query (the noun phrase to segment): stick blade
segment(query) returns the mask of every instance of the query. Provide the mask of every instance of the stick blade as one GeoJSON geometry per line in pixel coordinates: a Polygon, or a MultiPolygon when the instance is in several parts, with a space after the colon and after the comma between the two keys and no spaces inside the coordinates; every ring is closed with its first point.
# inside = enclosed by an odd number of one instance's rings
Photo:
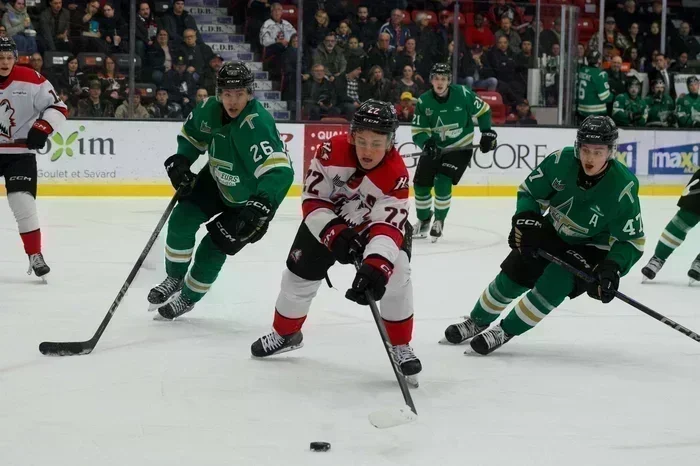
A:
{"type": "Polygon", "coordinates": [[[39,350],[43,355],[52,356],[64,356],[83,355],[90,354],[94,348],[94,346],[88,345],[87,342],[42,342],[39,346],[39,350]]]}
{"type": "Polygon", "coordinates": [[[416,420],[418,416],[413,412],[409,406],[405,406],[398,408],[386,408],[370,413],[369,418],[370,423],[375,427],[379,429],[384,429],[406,424],[410,423],[416,420]]]}

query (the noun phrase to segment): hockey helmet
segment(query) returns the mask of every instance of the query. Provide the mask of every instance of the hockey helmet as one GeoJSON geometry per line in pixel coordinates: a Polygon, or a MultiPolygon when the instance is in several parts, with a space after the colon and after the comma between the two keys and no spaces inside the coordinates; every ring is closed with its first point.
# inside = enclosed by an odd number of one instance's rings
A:
{"type": "Polygon", "coordinates": [[[251,94],[253,94],[254,76],[250,70],[244,63],[235,61],[237,62],[225,62],[218,71],[216,77],[216,88],[217,96],[225,89],[246,89],[251,94]]]}
{"type": "Polygon", "coordinates": [[[18,54],[17,48],[16,44],[12,38],[8,37],[0,37],[0,52],[12,52],[15,58],[17,58],[18,54]]]}
{"type": "Polygon", "coordinates": [[[355,112],[353,116],[349,133],[353,134],[360,129],[366,129],[377,133],[389,135],[389,144],[393,144],[395,134],[399,124],[395,106],[389,103],[373,99],[369,99],[361,104],[361,105],[355,112]]]}
{"type": "Polygon", "coordinates": [[[628,79],[626,84],[627,86],[627,90],[630,95],[634,95],[636,97],[641,91],[642,85],[638,78],[634,77],[630,77],[632,78],[628,79]],[[633,93],[632,91],[633,89],[637,90],[633,93]]]}
{"type": "Polygon", "coordinates": [[[452,71],[450,63],[435,63],[431,68],[429,76],[429,80],[432,81],[433,77],[439,75],[443,75],[447,76],[449,81],[451,82],[452,75],[452,71]]]}
{"type": "Polygon", "coordinates": [[[651,88],[652,94],[661,96],[660,95],[664,93],[666,88],[666,85],[664,80],[659,78],[660,79],[655,79],[651,84],[651,88]],[[659,90],[659,86],[661,87],[659,90]]]}
{"type": "Polygon", "coordinates": [[[600,63],[602,59],[602,57],[599,51],[597,50],[590,50],[586,56],[586,61],[588,66],[592,66],[595,67],[599,66],[600,63]]]}
{"type": "Polygon", "coordinates": [[[608,159],[613,159],[618,138],[618,130],[614,122],[610,117],[599,115],[592,115],[585,119],[578,130],[575,143],[575,155],[578,159],[580,149],[582,145],[586,144],[607,145],[610,150],[609,152],[608,159]]]}
{"type": "Polygon", "coordinates": [[[700,84],[700,80],[697,76],[693,75],[692,75],[687,78],[686,82],[688,89],[690,93],[697,94],[698,92],[698,84],[700,84]],[[691,86],[695,87],[694,88],[694,93],[692,89],[691,91],[691,86]]]}

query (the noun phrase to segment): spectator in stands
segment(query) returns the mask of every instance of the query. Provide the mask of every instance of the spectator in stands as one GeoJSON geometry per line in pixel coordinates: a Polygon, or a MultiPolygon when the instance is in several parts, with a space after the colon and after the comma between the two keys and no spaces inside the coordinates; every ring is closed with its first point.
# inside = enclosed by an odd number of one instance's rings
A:
{"type": "Polygon", "coordinates": [[[105,41],[107,45],[108,53],[128,53],[127,44],[123,39],[128,36],[128,28],[125,22],[120,15],[116,13],[112,3],[106,2],[102,8],[102,15],[98,18],[100,35],[105,41]]]}
{"type": "Polygon", "coordinates": [[[127,77],[122,74],[117,72],[116,63],[112,56],[107,56],[104,61],[104,67],[98,74],[98,78],[101,84],[103,92],[103,98],[111,100],[115,107],[119,105],[126,97],[127,77]]]}
{"type": "Polygon", "coordinates": [[[169,97],[172,102],[177,103],[182,108],[183,116],[188,115],[194,106],[195,93],[197,88],[195,79],[187,70],[187,63],[183,56],[178,56],[175,61],[172,69],[166,73],[163,86],[168,92],[169,97]]]}
{"type": "Polygon", "coordinates": [[[70,50],[70,45],[68,37],[68,31],[70,24],[70,14],[68,10],[62,8],[62,0],[50,0],[49,4],[49,8],[45,9],[39,16],[39,31],[40,35],[38,37],[40,48],[45,51],[66,51],[70,50]]]}
{"type": "MultiPolygon", "coordinates": [[[[263,24],[270,16],[271,6],[268,0],[248,0],[245,11],[246,21],[245,27],[246,35],[246,42],[250,43],[254,52],[261,52],[259,44],[259,32],[263,24]]],[[[312,1],[311,4],[304,8],[305,17],[310,12],[312,12],[312,1]]],[[[303,25],[306,26],[306,20],[303,25]]]]}
{"type": "MultiPolygon", "coordinates": [[[[133,119],[147,119],[151,118],[151,115],[145,107],[141,103],[141,96],[138,92],[133,95],[133,119]]],[[[122,104],[115,110],[115,118],[120,119],[127,119],[129,114],[128,110],[129,106],[128,98],[122,102],[122,104]]]]}
{"type": "Polygon", "coordinates": [[[452,38],[454,31],[452,23],[452,13],[446,10],[440,12],[438,16],[438,25],[435,30],[436,42],[436,48],[434,51],[434,55],[436,59],[441,59],[447,52],[448,45],[452,38]]]}
{"type": "Polygon", "coordinates": [[[410,37],[410,32],[407,26],[402,23],[404,16],[404,12],[399,9],[393,9],[391,13],[390,21],[386,23],[380,28],[379,32],[389,34],[390,38],[390,47],[398,53],[402,52],[407,38],[410,37]]]}
{"type": "MultiPolygon", "coordinates": [[[[216,91],[216,74],[223,65],[224,61],[220,55],[216,54],[210,58],[206,68],[202,74],[199,84],[200,87],[206,89],[209,95],[215,95],[216,91]]],[[[294,34],[293,38],[296,38],[294,34]]]]}
{"type": "Polygon", "coordinates": [[[643,36],[640,32],[640,27],[638,23],[632,23],[628,31],[627,38],[629,45],[625,52],[630,48],[634,47],[639,51],[644,49],[644,40],[643,36]]]}
{"type": "Polygon", "coordinates": [[[504,17],[509,19],[512,25],[518,25],[522,23],[522,18],[516,5],[511,2],[506,2],[506,0],[497,0],[496,2],[489,11],[489,19],[492,24],[499,24],[504,17]]]}
{"type": "Polygon", "coordinates": [[[270,59],[282,55],[288,46],[291,35],[296,34],[296,30],[291,23],[282,18],[283,12],[283,6],[279,3],[272,3],[270,10],[270,18],[266,20],[261,27],[259,37],[261,46],[264,48],[265,59],[270,59]]]}
{"type": "Polygon", "coordinates": [[[674,73],[690,73],[688,62],[688,52],[682,52],[679,56],[677,60],[676,59],[668,70],[674,73]]]}
{"type": "Polygon", "coordinates": [[[334,28],[338,28],[342,21],[350,21],[354,16],[356,12],[355,3],[351,0],[324,0],[324,9],[329,13],[330,26],[334,28]]]}
{"type": "MultiPolygon", "coordinates": [[[[659,29],[662,22],[663,5],[662,0],[654,0],[652,3],[651,11],[646,14],[646,22],[649,30],[653,22],[656,22],[659,29]]],[[[671,31],[671,15],[667,15],[667,31],[671,31]]]]}
{"type": "Polygon", "coordinates": [[[199,81],[200,77],[204,71],[207,64],[214,54],[210,46],[202,42],[197,42],[197,38],[196,31],[191,29],[186,29],[183,34],[184,42],[179,51],[184,55],[187,66],[187,70],[193,77],[195,81],[199,81]]]}
{"type": "Polygon", "coordinates": [[[404,50],[396,54],[395,62],[395,66],[392,74],[393,78],[399,78],[403,76],[405,66],[408,65],[414,68],[416,60],[418,56],[416,49],[416,39],[410,36],[405,43],[404,50]]]}
{"type": "MultiPolygon", "coordinates": [[[[297,96],[297,59],[299,51],[299,40],[296,34],[290,39],[290,43],[283,57],[285,82],[282,91],[282,100],[289,101],[295,101],[297,96]]],[[[308,62],[308,54],[301,53],[301,74],[302,82],[308,81],[310,77],[308,62]]]]}
{"type": "Polygon", "coordinates": [[[402,93],[399,97],[399,103],[395,106],[399,122],[412,122],[415,111],[415,106],[417,100],[411,92],[406,91],[402,93]]]}
{"type": "Polygon", "coordinates": [[[474,45],[470,51],[470,55],[465,58],[467,62],[467,68],[464,82],[470,89],[486,89],[489,91],[496,91],[498,84],[498,80],[494,77],[494,73],[488,61],[483,54],[483,48],[479,45],[474,45]]]}
{"type": "Polygon", "coordinates": [[[585,65],[586,63],[585,56],[586,52],[585,45],[580,43],[577,46],[577,56],[576,61],[578,66],[585,65]]]}
{"type": "Polygon", "coordinates": [[[207,99],[209,95],[207,89],[203,88],[199,88],[196,92],[195,97],[195,104],[197,105],[207,99]]]}
{"type": "MultiPolygon", "coordinates": [[[[629,46],[627,39],[624,35],[619,33],[616,29],[616,21],[612,16],[608,16],[605,21],[604,30],[604,44],[607,43],[611,44],[617,50],[616,54],[621,54],[622,51],[626,50],[629,46]]],[[[594,34],[591,38],[588,45],[588,50],[598,50],[599,42],[599,34],[594,34]]]]}
{"type": "Polygon", "coordinates": [[[166,72],[172,69],[173,58],[182,54],[179,50],[173,50],[170,44],[168,32],[162,28],[158,33],[156,42],[148,47],[144,68],[148,70],[146,76],[150,76],[150,79],[157,85],[161,85],[163,81],[166,72]]]}
{"type": "Polygon", "coordinates": [[[340,113],[335,105],[336,101],[335,90],[333,84],[327,79],[325,67],[322,64],[318,63],[312,66],[312,78],[306,81],[303,87],[302,98],[305,110],[308,112],[310,120],[319,120],[324,116],[336,116],[340,113]]]}
{"type": "MultiPolygon", "coordinates": [[[[544,93],[546,105],[551,106],[557,105],[559,97],[559,73],[561,64],[560,49],[560,44],[553,44],[544,67],[544,93]]],[[[514,87],[512,81],[510,86],[514,87]]]]}
{"type": "Polygon", "coordinates": [[[655,57],[655,52],[657,53],[661,51],[661,44],[660,23],[655,22],[651,23],[649,33],[645,37],[645,49],[642,51],[644,56],[646,57],[649,62],[650,58],[652,62],[655,57]]]}
{"type": "Polygon", "coordinates": [[[71,56],[67,59],[66,64],[62,71],[56,76],[56,87],[64,89],[69,93],[71,103],[75,106],[78,103],[79,99],[87,97],[88,93],[88,87],[87,76],[79,68],[79,63],[76,57],[71,56]]]}
{"type": "Polygon", "coordinates": [[[113,118],[115,110],[112,102],[102,98],[102,88],[100,82],[97,80],[93,80],[89,82],[88,97],[80,100],[78,106],[77,116],[81,118],[87,117],[90,118],[113,118]]]}
{"type": "Polygon", "coordinates": [[[529,103],[527,99],[523,98],[518,101],[516,105],[516,113],[509,116],[506,122],[507,125],[522,126],[534,126],[538,124],[538,123],[531,111],[529,103]]]}
{"type": "Polygon", "coordinates": [[[495,37],[490,28],[486,26],[484,17],[482,13],[475,13],[474,18],[474,27],[467,27],[466,38],[467,44],[472,47],[478,45],[482,47],[491,47],[495,42],[495,37]]]}
{"type": "Polygon", "coordinates": [[[360,42],[358,36],[351,36],[348,40],[345,49],[344,47],[344,52],[347,62],[354,58],[364,61],[367,54],[365,50],[360,46],[360,42]]]}
{"type": "Polygon", "coordinates": [[[508,107],[512,107],[516,102],[518,97],[525,97],[525,90],[518,85],[516,68],[516,64],[506,36],[500,36],[497,40],[497,46],[489,50],[489,61],[491,66],[498,81],[497,91],[502,95],[504,102],[508,107]]]}
{"type": "MultiPolygon", "coordinates": [[[[151,13],[149,3],[144,1],[139,4],[139,11],[135,22],[136,26],[135,34],[136,40],[136,53],[145,61],[147,48],[152,46],[157,35],[159,29],[157,24],[151,13]]],[[[173,38],[168,31],[168,36],[172,41],[173,38]]]]}
{"type": "MultiPolygon", "coordinates": [[[[626,83],[627,79],[625,75],[621,70],[623,61],[620,55],[612,58],[611,64],[608,73],[608,83],[610,88],[610,92],[615,96],[623,94],[626,92],[626,83]]],[[[612,101],[607,105],[612,109],[612,101]]]]}
{"type": "Polygon", "coordinates": [[[2,19],[2,25],[5,26],[7,35],[13,39],[17,45],[17,49],[20,54],[31,54],[38,51],[35,37],[36,33],[33,27],[26,8],[26,0],[14,0],[7,4],[7,10],[2,19]]]}
{"type": "Polygon", "coordinates": [[[537,60],[533,53],[533,44],[528,40],[524,40],[521,44],[521,52],[515,55],[516,68],[518,75],[518,79],[527,89],[528,75],[528,70],[537,66],[537,60]]]}
{"type": "Polygon", "coordinates": [[[165,13],[162,18],[162,22],[163,28],[167,30],[171,39],[178,43],[178,44],[184,41],[184,34],[186,29],[191,29],[197,32],[198,41],[201,41],[201,36],[199,35],[197,25],[195,20],[184,8],[185,4],[184,0],[174,0],[173,3],[172,8],[165,13]]]}
{"type": "Polygon", "coordinates": [[[324,39],[331,31],[329,24],[329,17],[326,11],[319,9],[314,16],[314,22],[310,27],[308,31],[303,34],[306,36],[306,46],[312,49],[315,49],[322,44],[324,39]]]}
{"type": "Polygon", "coordinates": [[[314,65],[319,63],[323,65],[327,76],[332,83],[335,79],[335,78],[345,72],[347,63],[346,59],[342,50],[336,46],[336,39],[333,32],[329,32],[324,39],[322,44],[318,46],[313,55],[312,62],[314,65]]]}
{"type": "Polygon", "coordinates": [[[76,108],[75,103],[71,102],[71,98],[69,90],[64,88],[59,88],[57,92],[58,92],[58,96],[68,109],[68,118],[71,119],[76,116],[76,108]]]}
{"type": "Polygon", "coordinates": [[[612,44],[606,42],[603,46],[602,67],[605,69],[609,67],[614,57],[619,55],[616,50],[612,44]]]}
{"type": "Polygon", "coordinates": [[[387,79],[385,77],[384,71],[381,66],[375,64],[369,71],[369,77],[365,86],[361,97],[363,101],[369,99],[374,99],[387,102],[391,100],[391,82],[387,79]]]}
{"type": "Polygon", "coordinates": [[[30,64],[31,68],[35,70],[36,72],[40,74],[48,80],[53,81],[53,76],[44,69],[44,63],[43,58],[41,54],[37,52],[31,55],[30,60],[30,64]]]}
{"type": "Polygon", "coordinates": [[[369,71],[375,66],[379,66],[382,68],[384,76],[391,76],[394,67],[396,62],[396,58],[395,51],[390,49],[390,37],[388,33],[380,33],[375,45],[369,52],[365,61],[363,68],[366,74],[366,78],[369,79],[370,77],[369,71]]]}
{"type": "Polygon", "coordinates": [[[344,52],[347,46],[348,41],[352,36],[352,32],[350,28],[350,24],[349,20],[345,20],[340,22],[336,30],[335,34],[337,43],[337,47],[341,48],[344,52]]]}
{"type": "Polygon", "coordinates": [[[625,0],[624,7],[622,10],[617,10],[615,17],[618,30],[623,31],[629,31],[633,23],[644,24],[644,17],[642,13],[638,8],[635,0],[625,0]]]}
{"type": "Polygon", "coordinates": [[[630,63],[630,68],[639,72],[644,72],[644,64],[645,58],[640,56],[638,49],[634,47],[629,47],[625,52],[622,57],[623,61],[630,63]]]}
{"type": "Polygon", "coordinates": [[[182,120],[183,116],[182,110],[179,104],[176,103],[169,100],[168,90],[164,88],[158,88],[156,94],[156,98],[154,103],[150,105],[147,109],[153,118],[171,119],[182,120]]]}
{"type": "Polygon", "coordinates": [[[540,34],[540,56],[551,51],[554,44],[560,44],[561,30],[561,22],[560,18],[555,18],[554,25],[553,29],[547,29],[543,30],[540,34]]]}
{"type": "MultiPolygon", "coordinates": [[[[534,20],[522,26],[524,26],[519,32],[520,37],[521,41],[528,40],[534,44],[537,33],[534,20]]],[[[542,43],[544,38],[543,33],[544,35],[545,30],[542,21],[539,22],[539,32],[540,44],[542,43]]],[[[542,54],[542,46],[540,45],[539,56],[543,55],[542,54]]],[[[549,29],[546,30],[549,31],[549,29]]]]}
{"type": "Polygon", "coordinates": [[[508,41],[511,52],[516,53],[520,52],[521,39],[517,31],[512,28],[512,23],[510,19],[506,16],[501,18],[500,25],[500,29],[496,31],[495,36],[497,43],[500,37],[506,37],[508,41]]]}
{"type": "Polygon", "coordinates": [[[666,94],[671,96],[675,101],[676,97],[676,94],[674,81],[667,69],[668,67],[668,62],[664,54],[660,53],[656,56],[654,63],[654,69],[649,70],[648,73],[649,82],[653,82],[658,79],[662,80],[665,84],[666,94]]]}
{"type": "Polygon", "coordinates": [[[362,73],[361,61],[354,59],[348,62],[346,72],[338,77],[335,82],[335,86],[337,97],[337,104],[342,115],[349,119],[351,119],[355,111],[361,105],[360,94],[360,88],[362,85],[360,77],[362,73]]]}
{"type": "MultiPolygon", "coordinates": [[[[465,49],[460,49],[458,53],[458,61],[457,66],[452,69],[456,71],[457,77],[457,83],[462,84],[466,83],[466,78],[469,72],[469,66],[472,60],[470,52],[467,48],[466,51],[469,56],[467,61],[465,59],[465,49]]],[[[448,45],[447,53],[438,61],[442,63],[453,63],[454,51],[454,41],[450,41],[448,45]]]]}
{"type": "Polygon", "coordinates": [[[4,26],[0,24],[0,37],[8,37],[7,30],[4,26]]]}
{"type": "Polygon", "coordinates": [[[74,47],[74,52],[76,55],[81,52],[107,53],[107,43],[100,37],[99,26],[97,19],[100,6],[100,0],[89,0],[84,10],[78,9],[71,12],[71,26],[69,32],[70,37],[74,47]]]}
{"type": "Polygon", "coordinates": [[[395,81],[391,101],[396,102],[400,101],[400,96],[406,92],[408,92],[415,96],[420,96],[422,92],[422,86],[414,80],[415,70],[411,64],[406,64],[403,69],[401,78],[395,81]]]}
{"type": "Polygon", "coordinates": [[[691,57],[696,58],[700,52],[700,46],[697,39],[691,33],[690,25],[687,21],[683,21],[680,25],[677,33],[671,35],[669,56],[678,57],[682,53],[686,53],[691,57]]]}
{"type": "Polygon", "coordinates": [[[360,43],[360,47],[366,50],[368,50],[374,43],[378,34],[379,26],[376,21],[370,19],[368,6],[364,5],[360,5],[357,9],[357,14],[352,26],[353,33],[358,37],[360,43]]]}

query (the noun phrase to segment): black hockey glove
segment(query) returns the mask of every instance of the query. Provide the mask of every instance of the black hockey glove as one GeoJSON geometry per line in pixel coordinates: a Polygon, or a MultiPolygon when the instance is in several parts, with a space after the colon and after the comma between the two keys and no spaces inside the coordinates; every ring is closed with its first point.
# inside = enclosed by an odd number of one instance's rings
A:
{"type": "Polygon", "coordinates": [[[512,227],[508,239],[509,246],[513,249],[518,249],[523,256],[528,258],[537,256],[537,251],[546,241],[546,232],[544,228],[545,219],[541,214],[531,211],[526,211],[515,215],[512,219],[512,227]]]}
{"type": "Polygon", "coordinates": [[[600,300],[604,303],[608,303],[614,299],[615,293],[619,288],[620,276],[620,268],[618,264],[610,260],[604,260],[594,269],[593,274],[596,281],[588,285],[588,295],[595,299],[600,300]]]}
{"type": "Polygon", "coordinates": [[[497,145],[497,133],[492,129],[481,132],[481,137],[479,143],[481,152],[486,153],[496,149],[497,145]]]}
{"type": "Polygon", "coordinates": [[[31,150],[38,150],[44,147],[48,138],[53,131],[52,127],[49,123],[42,119],[37,119],[28,132],[27,137],[27,148],[31,150]]]}
{"type": "Polygon", "coordinates": [[[426,155],[428,157],[434,160],[439,161],[441,158],[441,149],[437,146],[437,142],[432,138],[427,140],[423,147],[423,151],[426,155]]]}
{"type": "Polygon", "coordinates": [[[387,284],[390,277],[393,272],[393,265],[386,259],[378,255],[373,254],[366,258],[357,272],[351,288],[346,293],[345,297],[350,300],[362,305],[369,305],[365,293],[367,290],[370,295],[375,301],[379,301],[385,293],[387,284]]]}
{"type": "Polygon", "coordinates": [[[236,237],[241,241],[248,243],[254,243],[260,240],[266,233],[270,222],[273,216],[273,210],[270,202],[265,197],[254,195],[249,198],[245,206],[238,215],[235,231],[236,237]]]}
{"type": "Polygon", "coordinates": [[[179,189],[182,185],[182,189],[179,196],[184,197],[191,194],[195,178],[195,174],[190,169],[191,162],[184,155],[176,154],[168,158],[164,163],[166,171],[174,188],[179,189]]]}
{"type": "Polygon", "coordinates": [[[361,259],[365,247],[365,243],[360,235],[354,229],[349,227],[342,219],[338,218],[327,225],[321,235],[321,239],[323,243],[331,252],[337,261],[342,264],[347,264],[353,262],[357,259],[361,259]]]}
{"type": "Polygon", "coordinates": [[[240,251],[246,243],[237,238],[235,234],[235,229],[240,211],[230,209],[223,212],[207,224],[206,227],[213,242],[222,252],[228,255],[234,255],[240,251]]]}

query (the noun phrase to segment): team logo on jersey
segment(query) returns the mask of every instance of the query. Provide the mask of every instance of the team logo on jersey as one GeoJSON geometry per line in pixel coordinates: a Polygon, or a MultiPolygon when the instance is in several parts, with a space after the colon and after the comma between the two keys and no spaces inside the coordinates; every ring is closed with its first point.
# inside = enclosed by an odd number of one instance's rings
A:
{"type": "Polygon", "coordinates": [[[290,253],[289,257],[293,262],[298,263],[302,256],[302,250],[300,249],[293,249],[290,253]]]}
{"type": "Polygon", "coordinates": [[[442,118],[438,116],[437,121],[435,125],[432,129],[432,131],[438,133],[440,136],[441,141],[445,141],[448,138],[456,138],[462,134],[463,130],[458,123],[446,124],[442,121],[442,118]]]}
{"type": "Polygon", "coordinates": [[[228,173],[222,170],[233,170],[233,163],[215,158],[210,156],[209,160],[210,170],[213,176],[220,184],[228,187],[235,186],[240,182],[239,176],[228,173]]]}
{"type": "Polygon", "coordinates": [[[429,108],[425,110],[425,112],[426,116],[430,117],[433,113],[432,109],[429,108]]]}
{"type": "Polygon", "coordinates": [[[345,183],[337,173],[332,180],[333,185],[337,187],[341,187],[345,185],[345,183]]]}
{"type": "Polygon", "coordinates": [[[569,215],[573,206],[574,200],[573,196],[566,201],[558,206],[550,206],[550,215],[554,223],[554,228],[559,232],[566,236],[584,238],[588,237],[589,229],[579,225],[570,218],[569,215]]]}
{"type": "Polygon", "coordinates": [[[331,143],[329,142],[325,142],[318,148],[317,153],[317,157],[321,158],[323,160],[328,161],[330,158],[331,147],[331,143]]]}
{"type": "Polygon", "coordinates": [[[552,183],[552,187],[557,191],[563,191],[565,188],[565,184],[557,178],[555,178],[555,179],[552,183]]]}
{"type": "Polygon", "coordinates": [[[242,128],[246,123],[249,125],[250,129],[255,129],[255,127],[252,120],[257,117],[259,117],[259,113],[254,113],[246,116],[242,122],[240,123],[239,128],[242,128]]]}
{"type": "Polygon", "coordinates": [[[211,127],[204,121],[202,121],[200,125],[200,132],[210,134],[211,132],[211,127]]]}
{"type": "Polygon", "coordinates": [[[12,132],[15,125],[14,115],[15,111],[7,99],[3,99],[0,103],[0,135],[10,139],[12,138],[12,132]]]}

